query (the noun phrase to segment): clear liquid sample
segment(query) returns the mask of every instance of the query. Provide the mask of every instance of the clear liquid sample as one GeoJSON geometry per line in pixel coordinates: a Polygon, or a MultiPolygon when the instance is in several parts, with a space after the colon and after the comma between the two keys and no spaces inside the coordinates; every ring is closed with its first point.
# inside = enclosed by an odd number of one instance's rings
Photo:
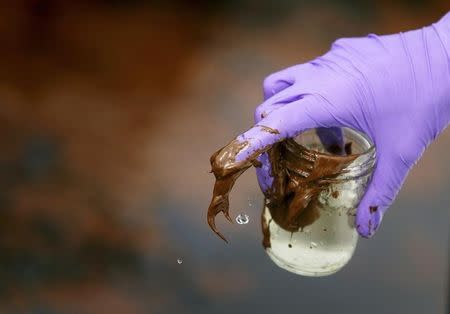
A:
{"type": "Polygon", "coordinates": [[[356,229],[348,225],[354,217],[349,218],[346,213],[339,215],[338,211],[331,213],[322,213],[320,218],[313,224],[300,231],[292,233],[281,228],[272,219],[269,211],[266,207],[264,210],[264,218],[269,224],[271,246],[265,250],[278,266],[294,273],[306,276],[323,276],[332,274],[339,270],[349,261],[352,256],[357,244],[358,236],[356,229]],[[334,226],[334,228],[328,228],[323,226],[334,226]]]}

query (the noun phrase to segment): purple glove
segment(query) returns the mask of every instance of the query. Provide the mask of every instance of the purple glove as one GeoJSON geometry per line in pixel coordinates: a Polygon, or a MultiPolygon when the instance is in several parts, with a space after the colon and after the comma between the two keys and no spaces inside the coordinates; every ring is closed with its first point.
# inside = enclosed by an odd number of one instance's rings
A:
{"type": "MultiPolygon", "coordinates": [[[[359,234],[364,237],[371,237],[380,225],[383,215],[395,198],[410,169],[421,156],[425,149],[449,123],[450,119],[450,12],[437,23],[419,30],[385,36],[369,35],[363,38],[347,38],[336,40],[328,53],[310,62],[294,66],[273,74],[264,80],[264,102],[255,110],[255,126],[236,138],[239,142],[249,141],[236,155],[235,163],[240,163],[255,156],[256,151],[266,151],[272,144],[289,137],[294,137],[306,129],[322,127],[349,127],[367,134],[374,141],[377,151],[377,163],[372,180],[358,208],[356,222],[359,234]],[[275,129],[280,133],[265,131],[264,127],[275,129]]],[[[263,153],[258,159],[263,165],[257,169],[258,180],[263,191],[267,190],[273,182],[267,154],[263,153]]]]}

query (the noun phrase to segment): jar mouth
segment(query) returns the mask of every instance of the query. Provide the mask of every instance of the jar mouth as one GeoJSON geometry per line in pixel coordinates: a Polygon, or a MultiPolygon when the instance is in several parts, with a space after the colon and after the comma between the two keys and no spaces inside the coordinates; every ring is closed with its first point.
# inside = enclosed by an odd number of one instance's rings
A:
{"type": "Polygon", "coordinates": [[[371,172],[376,160],[376,148],[370,138],[366,134],[347,127],[342,127],[344,144],[348,144],[351,143],[352,150],[351,154],[341,155],[332,154],[325,151],[325,148],[321,142],[314,129],[307,130],[296,137],[286,140],[286,147],[293,152],[305,150],[318,156],[330,157],[344,160],[352,156],[355,158],[351,163],[342,170],[340,175],[335,178],[341,180],[352,179],[365,175],[370,172],[371,172]],[[320,151],[315,147],[319,147],[322,151],[320,151]]]}

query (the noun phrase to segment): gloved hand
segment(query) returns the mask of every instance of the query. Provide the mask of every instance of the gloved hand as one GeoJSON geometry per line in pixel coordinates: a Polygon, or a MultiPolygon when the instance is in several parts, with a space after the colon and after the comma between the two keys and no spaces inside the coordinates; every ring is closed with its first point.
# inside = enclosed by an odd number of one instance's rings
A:
{"type": "MultiPolygon", "coordinates": [[[[377,163],[371,182],[358,208],[356,222],[359,234],[364,237],[371,237],[379,226],[386,209],[391,205],[412,166],[416,163],[426,148],[450,122],[450,12],[437,23],[421,29],[392,35],[380,36],[372,34],[362,38],[346,38],[335,41],[328,53],[307,63],[294,66],[273,74],[264,80],[264,102],[255,111],[255,126],[238,137],[239,142],[249,142],[236,154],[235,163],[241,163],[255,157],[255,153],[266,150],[273,144],[286,138],[295,136],[307,129],[321,127],[349,127],[367,134],[375,144],[377,151],[377,163]],[[267,132],[263,127],[268,127],[280,132],[267,132]]],[[[272,185],[271,168],[267,154],[263,153],[258,159],[263,165],[257,169],[258,180],[264,192],[272,185]]]]}

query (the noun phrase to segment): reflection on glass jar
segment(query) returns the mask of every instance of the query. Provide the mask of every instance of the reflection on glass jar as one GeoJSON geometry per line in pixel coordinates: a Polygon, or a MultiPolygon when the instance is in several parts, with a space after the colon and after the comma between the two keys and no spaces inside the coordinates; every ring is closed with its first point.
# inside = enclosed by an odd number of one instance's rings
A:
{"type": "MultiPolygon", "coordinates": [[[[342,268],[351,258],[357,245],[358,235],[354,225],[357,206],[361,199],[371,176],[375,160],[375,148],[369,139],[360,133],[348,128],[343,128],[343,135],[347,150],[347,156],[337,156],[333,158],[342,158],[350,161],[334,176],[320,178],[314,182],[319,191],[313,200],[314,212],[314,219],[304,225],[298,224],[296,228],[287,228],[266,199],[262,219],[266,251],[272,260],[280,267],[297,274],[308,276],[323,276],[333,274],[342,268]],[[349,155],[355,158],[348,159],[349,155]]],[[[315,130],[308,130],[290,142],[285,143],[287,154],[297,153],[303,156],[298,148],[311,152],[317,156],[330,158],[315,130]]],[[[286,171],[289,172],[289,162],[286,162],[286,171]]],[[[308,174],[304,175],[308,179],[308,174]]]]}

